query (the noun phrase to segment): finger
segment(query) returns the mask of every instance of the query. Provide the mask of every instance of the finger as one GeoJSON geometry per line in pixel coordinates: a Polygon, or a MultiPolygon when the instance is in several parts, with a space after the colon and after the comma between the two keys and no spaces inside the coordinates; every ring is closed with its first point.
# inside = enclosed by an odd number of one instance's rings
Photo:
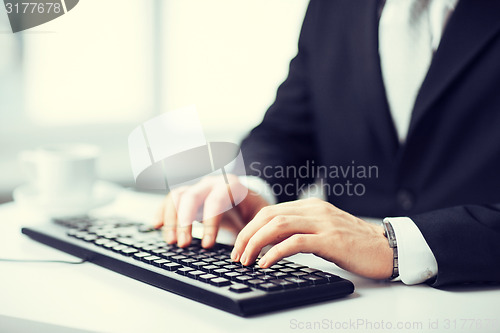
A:
{"type": "Polygon", "coordinates": [[[304,234],[296,234],[291,236],[283,241],[273,246],[259,261],[259,266],[262,268],[267,268],[271,266],[277,262],[282,259],[298,253],[315,253],[317,249],[318,244],[317,239],[318,235],[304,234]]]}
{"type": "Polygon", "coordinates": [[[255,233],[259,229],[264,225],[270,221],[274,217],[273,208],[275,206],[266,206],[260,210],[250,222],[241,230],[236,239],[233,249],[231,253],[231,259],[234,261],[240,261],[243,250],[246,246],[249,240],[255,233]]]}
{"type": "Polygon", "coordinates": [[[228,194],[228,186],[225,184],[214,187],[205,199],[204,206],[203,224],[204,228],[203,230],[202,247],[207,248],[213,246],[215,242],[221,220],[224,213],[232,208],[231,200],[228,194]]]}
{"type": "Polygon", "coordinates": [[[278,215],[294,215],[303,216],[308,206],[311,206],[313,200],[301,200],[297,201],[282,203],[262,208],[250,222],[243,229],[239,234],[237,238],[230,258],[234,261],[240,261],[241,255],[249,240],[259,229],[271,220],[278,215]]]}
{"type": "Polygon", "coordinates": [[[165,240],[168,244],[173,244],[177,242],[176,230],[177,224],[177,213],[176,206],[178,206],[178,203],[183,192],[189,187],[183,186],[171,191],[166,197],[164,202],[162,206],[163,214],[163,236],[165,240]]]}
{"type": "Polygon", "coordinates": [[[305,234],[314,233],[317,231],[315,227],[317,223],[311,219],[307,219],[301,216],[279,215],[275,217],[256,232],[249,240],[244,250],[240,260],[242,264],[249,265],[254,262],[260,252],[264,246],[274,243],[278,243],[295,234],[305,234]]]}
{"type": "Polygon", "coordinates": [[[190,244],[192,239],[192,223],[195,219],[198,211],[201,209],[208,194],[209,194],[212,187],[212,183],[209,179],[205,179],[192,186],[185,190],[181,197],[177,206],[177,242],[179,247],[184,247],[190,244]]]}

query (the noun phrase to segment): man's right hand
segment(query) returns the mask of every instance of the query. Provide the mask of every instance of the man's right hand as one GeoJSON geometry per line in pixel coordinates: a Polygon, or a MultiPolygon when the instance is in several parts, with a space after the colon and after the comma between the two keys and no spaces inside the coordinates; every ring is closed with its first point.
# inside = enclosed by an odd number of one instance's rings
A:
{"type": "Polygon", "coordinates": [[[174,190],[167,195],[159,210],[157,228],[163,227],[164,240],[170,244],[176,243],[181,247],[187,247],[192,241],[192,223],[196,218],[197,212],[203,207],[203,230],[202,247],[207,248],[214,246],[219,227],[225,227],[237,233],[264,207],[268,205],[267,201],[256,193],[249,190],[240,183],[238,177],[233,175],[227,175],[228,184],[221,182],[219,177],[207,177],[192,186],[181,187],[174,190]],[[244,199],[234,208],[227,210],[228,187],[234,195],[241,193],[248,193],[244,199]]]}

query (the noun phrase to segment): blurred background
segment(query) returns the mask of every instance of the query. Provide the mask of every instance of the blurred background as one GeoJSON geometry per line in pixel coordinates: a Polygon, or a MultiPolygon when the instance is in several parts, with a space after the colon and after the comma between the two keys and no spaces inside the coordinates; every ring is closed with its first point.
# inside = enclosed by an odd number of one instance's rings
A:
{"type": "Polygon", "coordinates": [[[239,142],[251,128],[259,123],[265,111],[274,99],[277,87],[286,76],[290,59],[296,54],[298,36],[308,0],[255,0],[249,1],[217,0],[83,0],[74,9],[58,19],[32,29],[15,34],[11,32],[5,8],[0,9],[0,202],[10,201],[13,189],[25,182],[18,160],[19,152],[47,144],[77,142],[95,144],[103,150],[98,169],[100,178],[127,186],[134,186],[128,155],[127,138],[130,131],[144,121],[158,114],[192,104],[196,105],[207,139],[239,142]]]}

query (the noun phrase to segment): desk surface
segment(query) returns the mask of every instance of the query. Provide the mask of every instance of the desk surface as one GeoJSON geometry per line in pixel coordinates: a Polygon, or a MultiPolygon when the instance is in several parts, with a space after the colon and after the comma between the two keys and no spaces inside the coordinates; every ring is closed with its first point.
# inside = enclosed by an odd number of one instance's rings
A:
{"type": "MultiPolygon", "coordinates": [[[[89,263],[75,265],[56,263],[28,263],[0,262],[0,329],[18,325],[25,331],[68,331],[54,329],[55,325],[89,331],[108,332],[193,332],[201,329],[203,333],[216,332],[263,332],[360,331],[471,332],[500,332],[500,287],[455,287],[444,290],[435,289],[426,285],[406,286],[401,283],[377,282],[352,275],[317,257],[302,254],[294,256],[293,260],[327,271],[333,272],[354,282],[356,288],[355,293],[346,298],[250,318],[241,318],[153,287],[89,263]]],[[[39,217],[13,204],[0,205],[0,258],[74,260],[74,257],[33,241],[20,233],[20,226],[39,223],[39,217]]],[[[158,203],[158,198],[125,191],[114,204],[100,212],[104,214],[119,212],[148,220],[158,203]]]]}

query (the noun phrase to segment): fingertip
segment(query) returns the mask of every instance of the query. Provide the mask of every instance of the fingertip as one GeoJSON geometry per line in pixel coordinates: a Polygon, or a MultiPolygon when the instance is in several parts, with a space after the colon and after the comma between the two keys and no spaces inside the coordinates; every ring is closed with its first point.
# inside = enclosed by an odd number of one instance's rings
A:
{"type": "Polygon", "coordinates": [[[231,258],[233,262],[238,262],[240,258],[240,254],[233,248],[233,250],[231,254],[231,258]]]}
{"type": "Polygon", "coordinates": [[[180,247],[184,247],[188,246],[191,242],[191,235],[185,232],[181,232],[178,234],[177,245],[180,247]]]}
{"type": "Polygon", "coordinates": [[[165,238],[167,243],[170,244],[174,244],[176,241],[176,235],[175,231],[170,229],[165,232],[165,238]]]}
{"type": "Polygon", "coordinates": [[[259,267],[263,268],[267,268],[268,267],[267,265],[268,261],[267,263],[267,259],[265,256],[261,258],[258,263],[259,267]]]}
{"type": "Polygon", "coordinates": [[[215,241],[212,236],[206,235],[202,237],[202,247],[204,248],[208,248],[212,247],[215,243],[215,241]]]}

